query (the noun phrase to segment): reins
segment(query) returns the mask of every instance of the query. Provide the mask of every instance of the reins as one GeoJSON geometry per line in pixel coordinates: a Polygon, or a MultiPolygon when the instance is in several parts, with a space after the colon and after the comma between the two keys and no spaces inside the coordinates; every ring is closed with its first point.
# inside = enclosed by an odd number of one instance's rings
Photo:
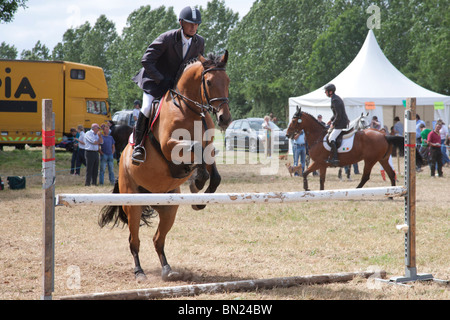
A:
{"type": "Polygon", "coordinates": [[[201,103],[197,101],[191,99],[183,95],[176,89],[170,89],[170,93],[175,105],[179,108],[181,107],[175,99],[174,95],[178,96],[182,100],[184,100],[188,108],[195,113],[205,118],[205,112],[211,112],[215,114],[221,110],[222,105],[229,102],[229,98],[225,97],[221,97],[215,98],[210,99],[206,87],[205,74],[209,72],[216,71],[225,71],[225,68],[213,67],[215,68],[210,68],[202,71],[202,84],[204,95],[201,94],[201,87],[200,92],[202,99],[201,103]],[[191,105],[186,102],[190,102],[200,109],[200,113],[192,108],[191,105]],[[216,107],[213,106],[212,103],[218,101],[223,101],[216,107]],[[206,99],[206,105],[204,102],[203,97],[206,99]]]}

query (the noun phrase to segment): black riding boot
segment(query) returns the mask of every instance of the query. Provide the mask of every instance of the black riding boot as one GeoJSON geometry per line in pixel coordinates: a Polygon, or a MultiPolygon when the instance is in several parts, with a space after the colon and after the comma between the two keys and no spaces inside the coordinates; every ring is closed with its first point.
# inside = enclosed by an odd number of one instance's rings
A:
{"type": "Polygon", "coordinates": [[[135,126],[134,138],[135,146],[133,151],[132,158],[134,164],[139,165],[139,163],[144,162],[146,158],[146,151],[144,147],[145,142],[144,138],[147,132],[147,128],[149,123],[149,118],[145,117],[145,115],[140,111],[138,119],[135,126]]]}
{"type": "Polygon", "coordinates": [[[335,141],[331,141],[330,144],[332,154],[330,158],[327,162],[328,163],[334,166],[339,166],[339,162],[337,152],[336,142],[335,141]]]}

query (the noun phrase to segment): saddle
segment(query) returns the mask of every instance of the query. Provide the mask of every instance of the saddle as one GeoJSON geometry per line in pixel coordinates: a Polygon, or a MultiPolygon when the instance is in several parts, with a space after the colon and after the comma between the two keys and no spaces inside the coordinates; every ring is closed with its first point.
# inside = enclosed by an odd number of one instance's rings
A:
{"type": "MultiPolygon", "coordinates": [[[[348,127],[342,130],[342,131],[339,135],[336,140],[336,145],[338,153],[340,153],[347,152],[351,150],[353,146],[354,136],[357,130],[352,126],[353,127],[348,127]]],[[[328,132],[325,136],[323,140],[323,143],[324,147],[327,151],[331,151],[331,148],[328,139],[330,132],[328,132]]]]}
{"type": "MultiPolygon", "coordinates": [[[[149,117],[149,121],[150,125],[147,129],[147,134],[148,136],[152,132],[154,123],[155,123],[159,116],[161,108],[162,103],[165,97],[161,97],[163,98],[153,100],[149,117]]],[[[134,144],[135,127],[133,127],[133,131],[129,138],[129,139],[128,143],[134,147],[135,143],[134,144]]]]}
{"type": "MultiPolygon", "coordinates": [[[[155,137],[153,133],[153,127],[160,114],[162,104],[164,97],[160,99],[155,99],[152,103],[152,107],[150,112],[149,121],[148,131],[146,135],[154,147],[157,152],[166,160],[168,166],[172,177],[176,179],[181,179],[187,177],[191,173],[194,168],[193,164],[176,163],[172,161],[168,161],[165,157],[162,151],[161,146],[159,142],[155,137]]],[[[135,127],[129,138],[129,144],[133,146],[135,145],[134,141],[135,127]]],[[[195,148],[192,145],[191,148],[195,148]]]]}

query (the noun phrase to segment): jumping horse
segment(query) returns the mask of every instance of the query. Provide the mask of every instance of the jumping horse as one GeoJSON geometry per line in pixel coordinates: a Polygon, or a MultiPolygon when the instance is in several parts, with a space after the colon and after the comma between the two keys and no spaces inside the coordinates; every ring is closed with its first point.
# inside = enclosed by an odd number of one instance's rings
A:
{"type": "MultiPolygon", "coordinates": [[[[218,126],[225,130],[232,121],[228,103],[228,89],[230,81],[225,68],[228,57],[227,50],[223,56],[208,55],[206,58],[200,55],[196,61],[186,66],[175,87],[167,92],[161,100],[159,115],[153,122],[149,137],[144,143],[147,154],[146,160],[138,166],[133,164],[131,158],[133,146],[128,144],[122,153],[119,166],[119,176],[112,193],[179,193],[181,185],[190,178],[191,192],[199,192],[209,177],[210,183],[206,192],[214,193],[221,180],[214,160],[215,150],[212,146],[214,137],[213,133],[214,123],[210,113],[215,115],[218,126]],[[196,137],[196,131],[200,126],[201,132],[200,137],[196,137]],[[182,140],[174,131],[184,133],[182,140]],[[196,150],[206,154],[200,157],[196,150]],[[207,139],[203,136],[209,133],[207,139]],[[191,139],[186,139],[186,133],[191,139]],[[213,160],[206,161],[208,157],[213,160]]],[[[135,265],[134,272],[137,281],[145,280],[146,276],[140,264],[139,255],[139,229],[141,223],[149,223],[149,210],[156,210],[159,216],[159,223],[153,239],[154,246],[162,267],[162,280],[176,280],[179,275],[173,271],[168,263],[164,250],[165,238],[173,225],[179,205],[170,205],[145,207],[125,205],[123,206],[106,206],[102,210],[99,217],[99,225],[102,227],[112,221],[116,226],[122,223],[128,224],[130,249],[135,265]]]]}
{"type": "MultiPolygon", "coordinates": [[[[394,145],[404,147],[404,138],[400,136],[387,136],[375,129],[366,129],[362,130],[357,130],[354,134],[354,138],[353,145],[350,151],[338,153],[339,166],[346,166],[360,161],[364,161],[364,168],[361,180],[357,187],[361,189],[369,179],[372,168],[378,162],[380,163],[388,175],[392,186],[395,186],[395,174],[388,161],[394,145]]],[[[307,143],[308,143],[310,156],[313,161],[303,174],[303,185],[305,190],[309,192],[307,174],[320,169],[320,190],[324,190],[326,171],[330,165],[325,161],[330,157],[330,152],[324,146],[324,142],[328,129],[311,115],[302,111],[298,106],[296,111],[287,130],[286,134],[290,139],[297,133],[304,130],[307,143]]]]}

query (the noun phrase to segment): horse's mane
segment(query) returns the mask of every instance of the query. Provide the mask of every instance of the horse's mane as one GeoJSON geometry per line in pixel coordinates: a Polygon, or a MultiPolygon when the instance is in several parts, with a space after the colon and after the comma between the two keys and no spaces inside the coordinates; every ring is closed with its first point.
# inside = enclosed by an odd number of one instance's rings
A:
{"type": "MultiPolygon", "coordinates": [[[[204,63],[203,61],[203,66],[205,69],[210,67],[225,68],[226,63],[222,61],[221,57],[220,55],[216,55],[213,53],[208,53],[206,57],[205,56],[206,61],[204,63]]],[[[187,62],[183,72],[187,71],[186,70],[200,62],[197,57],[187,62]]]]}
{"type": "Polygon", "coordinates": [[[212,66],[220,68],[225,68],[226,62],[224,62],[222,61],[222,57],[221,55],[217,55],[213,53],[208,53],[206,57],[205,56],[206,60],[203,64],[204,67],[210,67],[212,66]]]}
{"type": "Polygon", "coordinates": [[[316,122],[318,124],[323,128],[326,129],[327,127],[320,122],[319,121],[319,120],[312,115],[307,112],[301,111],[301,113],[307,115],[312,118],[312,120],[316,122]]]}

